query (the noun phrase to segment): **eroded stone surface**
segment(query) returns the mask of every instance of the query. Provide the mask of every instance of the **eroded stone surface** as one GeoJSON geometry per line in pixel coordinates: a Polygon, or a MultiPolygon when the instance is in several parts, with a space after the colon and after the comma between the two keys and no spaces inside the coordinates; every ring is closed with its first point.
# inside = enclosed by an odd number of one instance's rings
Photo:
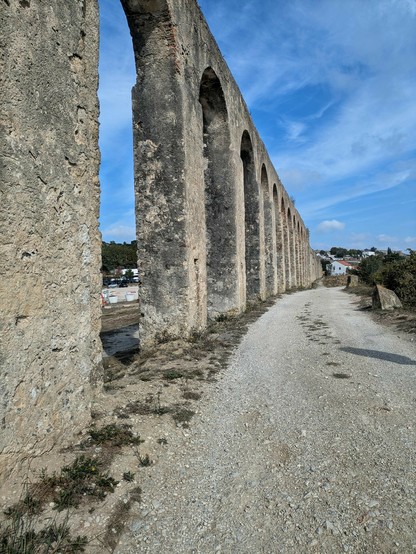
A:
{"type": "Polygon", "coordinates": [[[5,476],[4,467],[12,467],[17,456],[37,455],[50,448],[55,441],[63,443],[86,425],[90,418],[91,382],[97,381],[101,360],[101,347],[98,336],[100,311],[99,296],[100,240],[98,229],[99,188],[98,179],[99,154],[98,149],[97,56],[98,52],[97,7],[95,1],[81,2],[31,0],[27,2],[2,2],[0,10],[1,46],[1,102],[0,169],[1,207],[0,230],[2,249],[0,274],[1,344],[0,473],[5,476]]]}
{"type": "MultiPolygon", "coordinates": [[[[2,441],[0,465],[9,468],[17,457],[36,456],[57,442],[64,443],[87,424],[93,387],[100,383],[101,347],[99,340],[100,240],[98,229],[99,188],[98,183],[98,17],[96,0],[0,0],[1,52],[1,216],[0,229],[3,249],[0,285],[2,389],[0,419],[2,441]]],[[[141,339],[143,347],[169,337],[185,337],[205,327],[209,318],[243,311],[248,303],[288,289],[308,286],[322,273],[310,246],[308,231],[280,181],[252,121],[246,105],[195,0],[122,0],[132,34],[138,78],[133,93],[134,144],[139,266],[142,274],[141,309],[141,339]]]]}
{"type": "Polygon", "coordinates": [[[402,308],[402,304],[400,300],[397,296],[395,292],[384,287],[380,285],[376,285],[373,292],[372,299],[372,305],[373,309],[390,310],[398,308],[402,308]]]}
{"type": "Polygon", "coordinates": [[[205,327],[207,317],[216,317],[223,313],[244,311],[247,301],[264,298],[287,289],[310,285],[320,274],[320,268],[309,245],[309,236],[301,218],[281,183],[235,82],[197,5],[194,0],[146,2],[122,0],[132,35],[137,69],[137,82],[133,91],[134,139],[136,154],[136,186],[139,256],[142,279],[142,339],[145,344],[161,333],[171,336],[179,336],[205,327]]]}

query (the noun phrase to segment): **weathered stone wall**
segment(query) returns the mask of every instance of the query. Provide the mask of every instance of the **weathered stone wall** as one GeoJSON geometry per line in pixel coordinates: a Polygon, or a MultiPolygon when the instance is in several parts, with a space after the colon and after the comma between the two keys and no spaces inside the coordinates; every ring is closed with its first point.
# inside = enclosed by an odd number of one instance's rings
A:
{"type": "MultiPolygon", "coordinates": [[[[101,355],[99,339],[100,239],[98,228],[99,189],[98,180],[98,23],[97,0],[0,0],[1,57],[0,78],[1,109],[0,168],[2,261],[0,278],[1,342],[0,471],[13,463],[13,459],[40,454],[58,442],[62,445],[88,424],[92,389],[100,380],[101,355]]],[[[141,338],[144,346],[163,336],[182,336],[205,327],[208,317],[244,311],[247,303],[297,286],[309,286],[319,275],[318,265],[309,245],[309,234],[277,175],[236,84],[208,28],[195,0],[121,0],[131,29],[137,69],[137,82],[133,92],[133,107],[139,264],[143,279],[141,338]]]]}
{"type": "Polygon", "coordinates": [[[86,425],[90,417],[91,385],[97,378],[101,357],[99,337],[100,236],[98,230],[99,191],[98,174],[98,110],[97,95],[98,17],[96,1],[54,0],[0,0],[0,110],[0,211],[1,262],[0,273],[0,370],[1,387],[0,422],[0,474],[5,477],[17,458],[39,454],[48,449],[58,440],[61,444],[86,425]]]}
{"type": "Polygon", "coordinates": [[[160,333],[177,336],[205,326],[208,318],[224,312],[241,312],[248,302],[290,288],[309,285],[317,277],[309,249],[307,232],[299,215],[281,184],[237,86],[195,1],[191,0],[158,0],[152,1],[122,0],[132,34],[137,68],[137,83],[133,93],[136,163],[136,180],[139,264],[142,271],[143,320],[141,337],[144,345],[160,333]]]}

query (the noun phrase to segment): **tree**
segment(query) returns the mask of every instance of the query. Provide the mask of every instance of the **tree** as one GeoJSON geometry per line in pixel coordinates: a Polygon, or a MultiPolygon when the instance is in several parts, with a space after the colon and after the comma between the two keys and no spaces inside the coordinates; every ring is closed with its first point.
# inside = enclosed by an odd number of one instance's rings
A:
{"type": "Polygon", "coordinates": [[[402,260],[402,256],[397,252],[393,252],[390,247],[389,249],[388,247],[386,256],[384,258],[384,263],[386,264],[391,263],[402,260]]]}
{"type": "Polygon", "coordinates": [[[331,255],[336,257],[337,258],[344,258],[348,251],[347,249],[340,247],[333,247],[330,249],[330,253],[331,255]]]}
{"type": "Polygon", "coordinates": [[[118,267],[127,268],[137,268],[137,248],[136,241],[133,241],[129,244],[118,244],[113,241],[109,243],[103,242],[102,245],[102,269],[110,272],[114,271],[114,269],[118,267]]]}
{"type": "Polygon", "coordinates": [[[358,271],[360,279],[366,283],[372,285],[377,282],[377,283],[381,283],[381,278],[380,271],[383,265],[383,258],[380,256],[371,256],[361,261],[360,265],[358,267],[358,271]]]}
{"type": "Polygon", "coordinates": [[[405,306],[412,307],[416,307],[416,251],[410,250],[410,255],[406,258],[399,256],[399,258],[386,263],[381,271],[382,281],[385,286],[395,292],[405,306]]]}
{"type": "Polygon", "coordinates": [[[351,257],[357,258],[362,256],[362,250],[356,249],[351,249],[349,250],[348,251],[348,255],[353,256],[351,257]]]}
{"type": "Polygon", "coordinates": [[[323,260],[322,258],[321,263],[322,269],[326,275],[327,272],[327,266],[331,264],[331,261],[329,260],[323,260]]]}

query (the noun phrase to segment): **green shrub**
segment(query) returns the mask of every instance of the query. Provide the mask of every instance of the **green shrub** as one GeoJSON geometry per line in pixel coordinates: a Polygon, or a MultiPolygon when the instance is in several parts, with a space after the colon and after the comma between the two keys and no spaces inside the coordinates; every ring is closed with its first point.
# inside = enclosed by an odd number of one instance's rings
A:
{"type": "Polygon", "coordinates": [[[359,278],[364,282],[368,284],[372,285],[376,283],[381,283],[382,280],[380,272],[382,268],[383,264],[383,257],[376,255],[375,256],[371,256],[362,260],[358,268],[359,278]]]}
{"type": "Polygon", "coordinates": [[[410,255],[406,258],[385,264],[381,272],[382,281],[383,285],[395,292],[405,306],[410,307],[416,307],[416,251],[410,251],[410,255]]]}

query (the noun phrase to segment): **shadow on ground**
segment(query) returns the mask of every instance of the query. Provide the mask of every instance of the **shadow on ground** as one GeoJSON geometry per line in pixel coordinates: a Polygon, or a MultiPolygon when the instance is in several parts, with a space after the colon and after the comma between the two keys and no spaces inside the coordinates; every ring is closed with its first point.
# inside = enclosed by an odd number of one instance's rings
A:
{"type": "Polygon", "coordinates": [[[387,352],[349,347],[341,347],[340,350],[346,352],[360,356],[378,359],[402,365],[416,365],[416,361],[408,357],[396,354],[387,352]]]}

